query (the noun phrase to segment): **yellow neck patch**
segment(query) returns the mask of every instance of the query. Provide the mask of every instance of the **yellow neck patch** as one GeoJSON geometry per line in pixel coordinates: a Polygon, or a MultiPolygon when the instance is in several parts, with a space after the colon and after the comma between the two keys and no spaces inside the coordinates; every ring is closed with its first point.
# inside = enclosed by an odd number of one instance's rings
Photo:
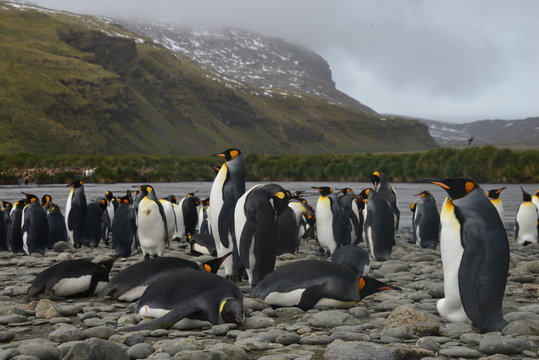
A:
{"type": "Polygon", "coordinates": [[[219,314],[221,314],[225,305],[226,304],[228,300],[224,300],[220,303],[219,308],[219,314]]]}
{"type": "Polygon", "coordinates": [[[285,195],[284,192],[280,191],[276,193],[272,196],[279,198],[280,199],[284,199],[285,195]]]}

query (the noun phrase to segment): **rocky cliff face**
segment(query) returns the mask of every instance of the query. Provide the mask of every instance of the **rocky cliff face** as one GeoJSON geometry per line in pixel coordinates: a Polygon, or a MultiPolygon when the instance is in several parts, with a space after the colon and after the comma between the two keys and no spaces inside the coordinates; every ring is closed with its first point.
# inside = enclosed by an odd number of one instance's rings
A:
{"type": "Polygon", "coordinates": [[[126,28],[147,37],[173,51],[188,57],[197,63],[205,67],[235,80],[243,82],[258,88],[280,89],[292,92],[303,93],[317,96],[339,104],[352,107],[364,113],[375,114],[373,110],[354,99],[336,89],[328,63],[318,54],[302,46],[292,44],[281,39],[267,37],[244,30],[227,28],[219,29],[193,29],[185,26],[135,22],[123,20],[121,24],[126,28]]]}

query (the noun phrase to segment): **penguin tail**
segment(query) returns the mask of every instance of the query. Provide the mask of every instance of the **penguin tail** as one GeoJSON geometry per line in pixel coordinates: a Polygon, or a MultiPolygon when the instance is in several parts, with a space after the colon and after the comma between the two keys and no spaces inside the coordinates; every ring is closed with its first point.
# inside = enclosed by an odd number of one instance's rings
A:
{"type": "Polygon", "coordinates": [[[196,305],[186,305],[184,306],[179,306],[172,309],[165,315],[159,318],[154,319],[135,326],[129,327],[120,328],[119,331],[124,332],[129,332],[143,330],[167,329],[172,327],[176,323],[186,317],[190,315],[200,311],[200,308],[196,305]]]}

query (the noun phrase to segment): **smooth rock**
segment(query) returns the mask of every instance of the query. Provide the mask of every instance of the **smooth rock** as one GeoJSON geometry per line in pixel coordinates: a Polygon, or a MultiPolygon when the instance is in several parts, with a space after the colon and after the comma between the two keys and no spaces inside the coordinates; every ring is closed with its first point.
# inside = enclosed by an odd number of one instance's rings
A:
{"type": "Polygon", "coordinates": [[[219,351],[197,350],[199,351],[187,351],[176,354],[173,358],[175,360],[226,360],[230,358],[224,353],[219,351]]]}
{"type": "Polygon", "coordinates": [[[61,253],[70,249],[71,248],[69,244],[68,243],[63,241],[59,241],[59,242],[54,243],[53,248],[54,251],[60,253],[61,253]]]}
{"type": "Polygon", "coordinates": [[[521,354],[524,350],[528,350],[529,346],[528,342],[522,339],[496,335],[485,335],[479,345],[479,350],[486,354],[494,354],[498,353],[501,354],[512,355],[521,354]]]}
{"type": "Polygon", "coordinates": [[[219,343],[217,344],[209,345],[204,349],[210,351],[218,351],[226,354],[230,359],[237,360],[249,360],[249,356],[245,350],[240,347],[236,346],[232,344],[224,343],[219,343]]]}
{"type": "Polygon", "coordinates": [[[539,324],[537,321],[529,320],[530,321],[524,320],[517,320],[509,323],[502,331],[502,335],[510,335],[514,336],[523,335],[539,335],[539,324]]]}
{"type": "Polygon", "coordinates": [[[320,328],[331,328],[336,326],[345,325],[353,325],[358,323],[358,321],[348,313],[343,311],[337,310],[327,310],[325,311],[321,311],[313,315],[308,321],[309,326],[320,328]]]}
{"type": "Polygon", "coordinates": [[[450,357],[463,358],[477,358],[481,356],[482,354],[478,351],[466,347],[460,346],[450,346],[439,351],[439,354],[450,357]]]}
{"type": "Polygon", "coordinates": [[[466,333],[475,333],[475,331],[470,325],[463,323],[448,323],[440,326],[439,331],[440,335],[454,339],[458,338],[462,335],[466,333]]]}
{"type": "Polygon", "coordinates": [[[56,303],[48,299],[43,299],[39,300],[35,308],[35,316],[39,318],[43,318],[50,319],[55,317],[59,317],[62,315],[56,303]]]}
{"type": "Polygon", "coordinates": [[[441,324],[439,318],[429,313],[414,308],[414,307],[407,305],[401,305],[390,313],[386,320],[384,329],[399,328],[403,328],[407,330],[409,334],[419,336],[437,335],[441,324]]]}
{"type": "Polygon", "coordinates": [[[395,350],[375,343],[358,341],[345,342],[340,340],[336,340],[326,347],[323,357],[327,360],[370,360],[374,359],[381,360],[393,360],[397,358],[394,354],[395,350]]]}
{"type": "Polygon", "coordinates": [[[15,338],[16,335],[12,332],[6,331],[0,331],[0,343],[3,343],[8,342],[15,338]]]}
{"type": "Polygon", "coordinates": [[[83,340],[84,336],[81,330],[74,326],[68,325],[64,325],[49,334],[48,339],[55,342],[59,343],[63,343],[71,341],[83,340]]]}
{"type": "Polygon", "coordinates": [[[244,308],[249,309],[253,311],[260,311],[269,307],[269,304],[263,300],[262,299],[245,297],[247,298],[244,298],[244,308]]]}
{"type": "Polygon", "coordinates": [[[257,329],[271,327],[275,322],[276,321],[270,318],[259,316],[254,316],[245,319],[244,324],[245,328],[250,329],[257,329]]]}
{"type": "Polygon", "coordinates": [[[41,360],[56,360],[60,358],[60,353],[57,349],[55,344],[47,341],[37,341],[34,343],[29,343],[23,344],[17,347],[18,352],[22,355],[34,356],[41,360]]]}
{"type": "Polygon", "coordinates": [[[154,347],[150,344],[144,343],[140,343],[132,346],[127,350],[127,354],[129,355],[130,359],[144,359],[148,357],[154,352],[154,347]]]}
{"type": "Polygon", "coordinates": [[[0,325],[5,325],[21,323],[25,322],[28,320],[26,316],[13,314],[15,315],[9,315],[1,316],[0,319],[0,325]]]}
{"type": "Polygon", "coordinates": [[[99,326],[95,327],[89,328],[83,331],[84,338],[91,338],[93,337],[102,339],[107,340],[113,335],[117,333],[117,330],[114,329],[106,326],[99,326]]]}
{"type": "Polygon", "coordinates": [[[59,262],[70,260],[74,259],[73,258],[73,254],[69,252],[62,252],[58,254],[55,259],[59,262]]]}
{"type": "Polygon", "coordinates": [[[96,338],[92,338],[78,343],[71,347],[71,348],[67,354],[62,360],[130,360],[126,350],[116,343],[96,338]]]}

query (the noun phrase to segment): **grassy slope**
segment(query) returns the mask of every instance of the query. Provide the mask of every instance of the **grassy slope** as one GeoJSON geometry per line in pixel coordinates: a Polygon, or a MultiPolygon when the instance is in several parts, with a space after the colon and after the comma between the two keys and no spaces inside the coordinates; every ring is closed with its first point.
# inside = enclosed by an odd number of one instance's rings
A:
{"type": "Polygon", "coordinates": [[[247,152],[266,153],[306,153],[422,150],[436,146],[425,127],[414,121],[395,119],[384,121],[311,97],[280,96],[258,96],[250,88],[231,89],[211,79],[213,75],[184,58],[178,58],[166,50],[151,43],[132,40],[134,35],[114,26],[89,17],[16,9],[0,4],[0,130],[3,135],[0,151],[7,153],[26,152],[37,153],[120,154],[202,154],[216,152],[235,145],[247,152]]]}

